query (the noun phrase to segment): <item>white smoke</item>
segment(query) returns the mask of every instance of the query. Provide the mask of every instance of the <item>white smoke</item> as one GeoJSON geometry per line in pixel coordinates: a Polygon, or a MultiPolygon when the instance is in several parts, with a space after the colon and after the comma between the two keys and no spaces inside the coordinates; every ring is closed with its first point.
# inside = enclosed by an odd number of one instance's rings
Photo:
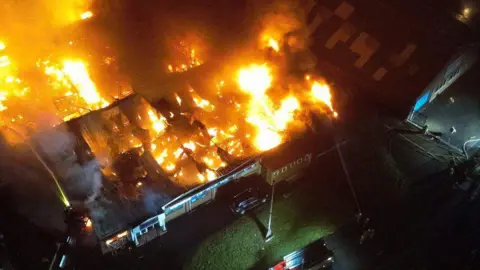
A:
{"type": "Polygon", "coordinates": [[[101,189],[103,185],[102,180],[102,176],[97,160],[92,160],[84,164],[80,164],[74,150],[76,143],[75,136],[64,129],[60,127],[43,132],[35,136],[36,143],[41,151],[46,155],[53,165],[58,177],[61,181],[60,185],[65,189],[67,196],[72,196],[71,200],[80,200],[86,203],[90,202],[101,196],[101,189]]]}

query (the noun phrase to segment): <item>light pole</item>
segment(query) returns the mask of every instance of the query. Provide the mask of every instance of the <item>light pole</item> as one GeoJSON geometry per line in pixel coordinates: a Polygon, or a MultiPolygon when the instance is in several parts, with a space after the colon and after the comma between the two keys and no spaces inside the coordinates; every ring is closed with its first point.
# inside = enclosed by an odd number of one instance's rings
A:
{"type": "Polygon", "coordinates": [[[273,205],[274,198],[275,184],[274,182],[272,185],[272,189],[270,203],[269,216],[267,232],[266,231],[265,240],[266,242],[270,241],[273,237],[272,226],[273,205]]]}
{"type": "Polygon", "coordinates": [[[351,180],[349,172],[343,156],[342,152],[340,148],[340,145],[332,119],[330,119],[330,126],[334,139],[335,146],[345,175],[348,184],[354,199],[357,209],[361,216],[363,214],[362,209],[361,207],[351,180]]]}

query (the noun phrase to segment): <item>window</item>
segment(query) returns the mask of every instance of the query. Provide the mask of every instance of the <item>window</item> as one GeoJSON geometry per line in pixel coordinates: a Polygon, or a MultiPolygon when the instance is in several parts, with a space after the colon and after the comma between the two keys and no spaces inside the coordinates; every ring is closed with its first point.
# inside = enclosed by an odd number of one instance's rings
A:
{"type": "Polygon", "coordinates": [[[184,204],[182,203],[177,205],[176,205],[172,207],[167,208],[166,210],[166,214],[168,214],[172,212],[174,212],[184,207],[184,204]]]}
{"type": "Polygon", "coordinates": [[[139,229],[142,230],[145,228],[146,228],[158,222],[158,218],[156,217],[153,218],[145,222],[139,226],[139,229]]]}
{"type": "Polygon", "coordinates": [[[203,198],[206,197],[207,191],[203,191],[197,194],[192,197],[191,202],[193,203],[198,200],[203,198]]]}

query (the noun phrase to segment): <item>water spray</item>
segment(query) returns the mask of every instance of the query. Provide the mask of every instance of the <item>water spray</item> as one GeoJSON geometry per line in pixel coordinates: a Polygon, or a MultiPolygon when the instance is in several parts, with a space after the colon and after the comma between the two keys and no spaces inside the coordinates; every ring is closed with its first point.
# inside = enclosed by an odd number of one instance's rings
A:
{"type": "Polygon", "coordinates": [[[69,208],[70,207],[70,203],[58,180],[55,174],[41,156],[30,143],[23,135],[14,129],[10,127],[4,126],[10,130],[16,135],[22,138],[26,144],[35,156],[40,162],[50,175],[54,182],[59,192],[60,198],[60,199],[65,206],[65,207],[69,208]]]}

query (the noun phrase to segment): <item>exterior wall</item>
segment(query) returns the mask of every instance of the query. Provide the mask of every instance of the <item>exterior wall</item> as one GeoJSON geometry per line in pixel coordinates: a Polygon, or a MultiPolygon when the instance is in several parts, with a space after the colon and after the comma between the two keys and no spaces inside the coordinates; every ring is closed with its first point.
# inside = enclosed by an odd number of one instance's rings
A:
{"type": "Polygon", "coordinates": [[[293,180],[302,176],[305,170],[304,169],[310,166],[312,158],[312,153],[308,153],[299,157],[293,161],[278,169],[274,169],[264,168],[264,176],[266,181],[271,185],[275,184],[281,181],[286,181],[293,180]]]}
{"type": "Polygon", "coordinates": [[[480,65],[477,59],[479,46],[469,46],[456,55],[427,87],[414,104],[407,119],[411,123],[420,128],[427,126],[429,132],[436,135],[439,140],[451,147],[451,149],[461,153],[465,152],[469,149],[473,150],[475,145],[480,137],[480,130],[478,123],[480,120],[480,111],[479,107],[480,93],[477,88],[479,81],[478,74],[480,70],[480,65]]]}
{"type": "Polygon", "coordinates": [[[192,193],[190,196],[175,204],[166,206],[164,210],[166,214],[166,222],[170,221],[182,215],[203,204],[215,199],[216,192],[217,188],[218,188],[232,180],[244,177],[255,174],[260,174],[261,170],[261,166],[259,162],[254,162],[254,163],[240,171],[230,175],[215,184],[203,189],[198,190],[196,193],[192,193]]]}
{"type": "Polygon", "coordinates": [[[173,207],[168,208],[168,210],[166,210],[166,222],[170,221],[188,212],[187,204],[186,202],[177,205],[173,207]]]}
{"type": "Polygon", "coordinates": [[[420,113],[424,110],[421,109],[427,104],[433,101],[437,96],[441,94],[451,85],[467,71],[476,61],[478,56],[476,50],[478,50],[478,46],[477,49],[473,48],[463,51],[456,55],[452,59],[440,72],[424,90],[420,96],[417,100],[410,113],[408,117],[408,121],[415,121],[416,113],[420,113]]]}
{"type": "MultiPolygon", "coordinates": [[[[215,199],[217,189],[230,181],[256,174],[260,174],[262,170],[260,162],[256,161],[239,171],[230,175],[218,182],[203,189],[201,189],[175,204],[166,206],[164,209],[165,212],[159,215],[146,220],[141,224],[129,230],[128,237],[119,241],[115,242],[115,245],[106,245],[106,240],[101,241],[102,251],[103,253],[107,253],[123,247],[131,240],[136,246],[140,246],[167,232],[166,227],[166,223],[186,213],[203,204],[215,199]]],[[[109,239],[115,238],[115,236],[109,239]]]]}
{"type": "Polygon", "coordinates": [[[212,190],[208,190],[202,191],[194,195],[191,199],[189,203],[190,203],[190,210],[194,209],[194,208],[210,201],[214,199],[215,189],[210,189],[212,190]]]}
{"type": "Polygon", "coordinates": [[[166,232],[165,222],[165,214],[163,213],[145,221],[141,224],[131,230],[130,231],[131,238],[134,243],[139,246],[162,234],[166,232]]]}

